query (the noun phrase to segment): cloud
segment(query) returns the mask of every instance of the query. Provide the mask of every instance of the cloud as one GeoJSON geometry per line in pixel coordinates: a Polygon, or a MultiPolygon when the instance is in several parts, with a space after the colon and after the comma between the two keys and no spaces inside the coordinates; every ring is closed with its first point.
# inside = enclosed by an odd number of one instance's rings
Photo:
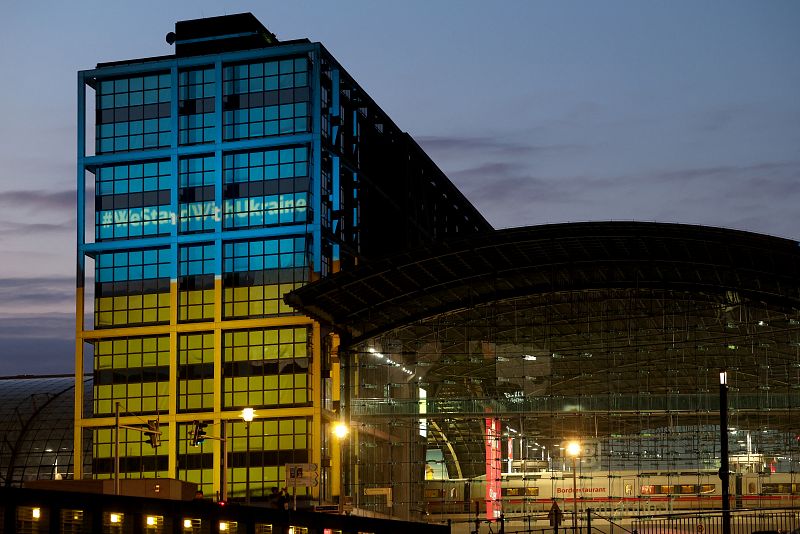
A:
{"type": "Polygon", "coordinates": [[[476,201],[490,205],[507,201],[516,201],[527,198],[536,201],[563,202],[575,199],[576,185],[581,179],[576,177],[569,179],[539,177],[529,173],[522,164],[511,162],[492,162],[462,170],[451,172],[450,176],[456,185],[464,191],[466,196],[476,201]]]}
{"type": "MultiPolygon", "coordinates": [[[[75,299],[75,277],[55,276],[53,277],[11,278],[0,278],[0,310],[8,312],[12,310],[27,306],[58,305],[70,305],[75,299]]],[[[15,317],[4,317],[0,314],[0,331],[15,317]]]]}
{"type": "Polygon", "coordinates": [[[10,191],[0,191],[0,206],[7,207],[20,207],[33,209],[64,210],[71,212],[75,210],[76,202],[76,194],[75,190],[50,191],[43,190],[14,190],[10,191]]]}
{"type": "Polygon", "coordinates": [[[70,313],[52,312],[54,313],[18,314],[0,313],[0,347],[3,347],[3,340],[32,338],[53,338],[74,339],[75,333],[75,316],[70,313]]]}
{"type": "Polygon", "coordinates": [[[40,222],[28,223],[12,221],[0,221],[0,236],[4,236],[9,237],[65,233],[74,234],[75,231],[76,219],[72,218],[62,223],[44,223],[40,222]]]}
{"type": "Polygon", "coordinates": [[[420,136],[415,138],[426,151],[437,152],[452,151],[468,153],[480,152],[482,153],[491,152],[508,156],[520,156],[538,153],[574,151],[583,148],[578,145],[535,145],[520,143],[489,137],[432,136],[420,136]]]}

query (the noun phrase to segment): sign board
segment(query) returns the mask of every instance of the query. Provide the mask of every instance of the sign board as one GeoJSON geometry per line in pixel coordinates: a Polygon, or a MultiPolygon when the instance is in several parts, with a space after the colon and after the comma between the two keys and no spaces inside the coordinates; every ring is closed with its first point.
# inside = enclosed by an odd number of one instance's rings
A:
{"type": "Polygon", "coordinates": [[[390,508],[392,507],[392,487],[379,487],[377,488],[364,488],[364,495],[382,495],[386,497],[386,506],[390,508]]]}
{"type": "Polygon", "coordinates": [[[319,477],[317,464],[286,464],[286,476],[285,478],[287,487],[294,487],[298,486],[313,487],[317,487],[319,477]]]}

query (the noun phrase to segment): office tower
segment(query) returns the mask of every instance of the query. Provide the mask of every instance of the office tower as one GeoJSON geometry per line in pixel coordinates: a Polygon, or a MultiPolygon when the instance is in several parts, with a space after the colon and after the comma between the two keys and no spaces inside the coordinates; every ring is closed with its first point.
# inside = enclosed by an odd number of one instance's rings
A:
{"type": "Polygon", "coordinates": [[[264,499],[272,486],[284,486],[286,464],[317,464],[316,486],[297,488],[301,495],[321,503],[338,494],[337,457],[329,426],[338,418],[338,360],[322,347],[337,343],[334,335],[283,303],[283,294],[310,282],[375,258],[491,227],[409,136],[392,122],[321,44],[306,40],[278,41],[251,13],[179,22],[167,37],[175,54],[100,64],[78,74],[78,192],[76,380],[81,381],[84,368],[94,373],[93,413],[82,412],[83,388],[76,388],[75,477],[111,478],[115,471],[115,440],[119,437],[119,473],[122,478],[170,477],[198,483],[207,496],[228,494],[229,500],[264,499]],[[93,441],[91,474],[84,472],[81,439],[88,433],[93,441]],[[155,447],[147,434],[114,424],[119,405],[119,425],[161,431],[155,447]],[[246,406],[256,411],[252,423],[240,417],[246,406]]]}

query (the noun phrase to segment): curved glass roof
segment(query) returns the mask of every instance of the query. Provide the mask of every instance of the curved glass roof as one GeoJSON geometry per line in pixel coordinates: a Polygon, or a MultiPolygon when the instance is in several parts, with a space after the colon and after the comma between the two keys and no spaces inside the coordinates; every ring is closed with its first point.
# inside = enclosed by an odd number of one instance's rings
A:
{"type": "MultiPolygon", "coordinates": [[[[21,486],[24,481],[44,479],[73,478],[73,461],[74,375],[61,376],[0,378],[0,458],[0,483],[5,486],[21,486]]],[[[91,378],[84,380],[85,411],[90,414],[92,398],[91,378]]],[[[85,458],[90,458],[90,444],[88,440],[84,444],[85,458]]]]}

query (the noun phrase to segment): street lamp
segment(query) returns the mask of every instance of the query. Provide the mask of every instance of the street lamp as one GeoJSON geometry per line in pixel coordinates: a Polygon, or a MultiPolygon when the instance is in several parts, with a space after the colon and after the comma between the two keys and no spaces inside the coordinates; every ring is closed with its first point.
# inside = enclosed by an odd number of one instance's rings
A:
{"type": "Polygon", "coordinates": [[[720,453],[721,457],[719,475],[721,481],[722,493],[722,530],[723,534],[730,534],[730,510],[729,487],[729,458],[728,435],[728,407],[727,394],[728,390],[727,379],[727,370],[723,369],[719,372],[720,388],[719,393],[720,411],[720,438],[721,444],[720,453]]]}
{"type": "Polygon", "coordinates": [[[577,482],[576,459],[579,455],[581,451],[581,444],[577,441],[572,441],[567,444],[566,451],[568,455],[572,458],[573,484],[573,528],[576,533],[577,531],[577,520],[578,516],[577,495],[577,482]]]}
{"type": "Polygon", "coordinates": [[[340,513],[344,513],[344,489],[345,485],[344,466],[344,449],[343,444],[349,433],[349,427],[345,422],[339,421],[333,425],[333,434],[337,439],[339,444],[340,460],[339,466],[340,476],[339,501],[339,509],[340,513]]]}
{"type": "Polygon", "coordinates": [[[248,506],[250,503],[250,422],[253,421],[255,413],[253,408],[247,407],[241,411],[241,417],[245,423],[246,433],[246,484],[245,501],[248,506]]]}

